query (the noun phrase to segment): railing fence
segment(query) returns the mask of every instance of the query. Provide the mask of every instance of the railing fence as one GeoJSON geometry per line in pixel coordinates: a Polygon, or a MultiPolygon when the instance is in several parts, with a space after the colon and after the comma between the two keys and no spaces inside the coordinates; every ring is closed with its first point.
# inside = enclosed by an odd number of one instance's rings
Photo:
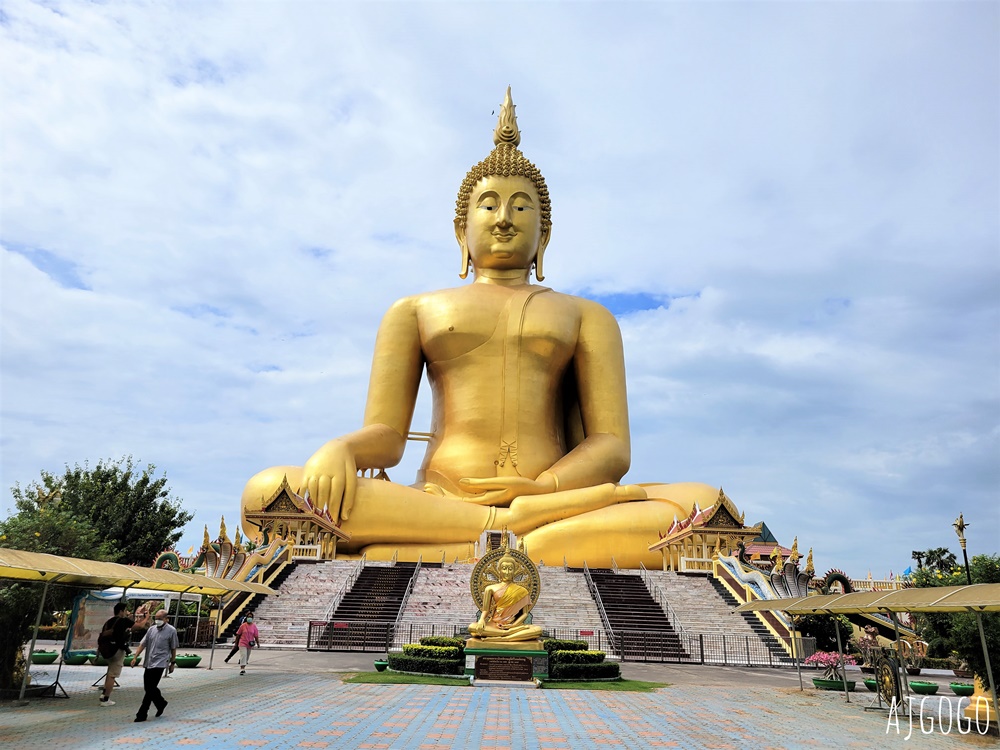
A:
{"type": "MultiPolygon", "coordinates": [[[[775,667],[793,665],[791,658],[779,656],[761,639],[753,636],[710,633],[685,633],[681,635],[669,632],[631,630],[614,632],[556,627],[546,629],[544,637],[565,640],[585,640],[590,650],[600,650],[619,656],[623,661],[691,663],[753,667],[775,667]]],[[[314,621],[309,624],[307,649],[315,651],[372,651],[385,652],[401,649],[404,644],[417,643],[425,636],[467,637],[467,623],[448,623],[349,621],[314,621]]],[[[801,659],[807,657],[816,651],[814,638],[798,638],[801,659]]]]}

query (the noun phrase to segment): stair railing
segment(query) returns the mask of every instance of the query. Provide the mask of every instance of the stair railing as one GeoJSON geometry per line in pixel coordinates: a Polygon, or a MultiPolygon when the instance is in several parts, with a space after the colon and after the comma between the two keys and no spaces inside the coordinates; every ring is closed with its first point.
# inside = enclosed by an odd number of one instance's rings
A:
{"type": "Polygon", "coordinates": [[[608,641],[612,648],[618,650],[620,657],[623,649],[619,646],[616,638],[600,594],[592,577],[586,560],[584,560],[583,565],[584,574],[587,585],[592,597],[597,605],[607,635],[608,641]]]}
{"type": "Polygon", "coordinates": [[[398,549],[395,549],[392,557],[389,562],[389,567],[395,567],[397,563],[398,559],[398,549]]]}
{"type": "Polygon", "coordinates": [[[407,601],[414,587],[422,565],[422,553],[418,558],[416,565],[401,599],[399,610],[391,631],[387,638],[387,651],[389,645],[393,643],[395,635],[401,622],[407,601]]]}
{"type": "Polygon", "coordinates": [[[654,600],[664,611],[667,618],[675,632],[683,639],[687,637],[686,629],[681,624],[676,612],[669,602],[665,593],[658,584],[652,577],[647,569],[641,561],[640,564],[640,575],[644,583],[651,594],[654,600]]]}
{"type": "Polygon", "coordinates": [[[619,574],[619,568],[614,556],[612,556],[611,561],[611,567],[612,571],[615,575],[619,574]]]}
{"type": "Polygon", "coordinates": [[[324,620],[328,622],[332,619],[337,608],[345,596],[353,587],[365,566],[367,553],[364,553],[360,559],[352,569],[344,583],[332,601],[325,614],[324,620]]]}

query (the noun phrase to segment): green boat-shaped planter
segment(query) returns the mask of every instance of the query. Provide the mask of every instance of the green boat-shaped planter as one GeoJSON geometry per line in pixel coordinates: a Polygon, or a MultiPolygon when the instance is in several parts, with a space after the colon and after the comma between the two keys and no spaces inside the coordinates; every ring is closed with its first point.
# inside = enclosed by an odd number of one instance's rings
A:
{"type": "Polygon", "coordinates": [[[95,666],[107,666],[108,664],[107,660],[102,656],[98,653],[90,655],[89,659],[90,663],[95,666]]]}
{"type": "Polygon", "coordinates": [[[176,657],[176,664],[178,668],[196,668],[202,659],[201,655],[193,654],[187,654],[185,655],[180,655],[176,657]]]}
{"type": "Polygon", "coordinates": [[[72,665],[76,666],[85,664],[90,659],[93,654],[89,652],[71,652],[64,654],[63,661],[64,665],[72,665]]]}
{"type": "Polygon", "coordinates": [[[125,656],[123,660],[124,666],[131,667],[134,660],[137,667],[140,663],[141,665],[142,657],[140,654],[138,657],[130,654],[125,656]]]}
{"type": "Polygon", "coordinates": [[[939,687],[937,683],[922,681],[910,681],[909,685],[911,689],[914,692],[921,695],[935,695],[939,687]]]}
{"type": "Polygon", "coordinates": [[[863,682],[867,689],[872,692],[878,692],[878,684],[876,680],[871,678],[867,678],[863,680],[863,682]]]}
{"type": "MultiPolygon", "coordinates": [[[[844,690],[844,682],[841,680],[831,680],[820,678],[812,678],[815,687],[824,690],[844,690]]],[[[846,683],[848,692],[854,691],[856,685],[855,681],[848,680],[846,683]]]]}
{"type": "Polygon", "coordinates": [[[969,697],[973,695],[975,689],[973,684],[968,683],[952,682],[950,685],[951,690],[957,695],[961,697],[969,697]]]}
{"type": "Polygon", "coordinates": [[[45,665],[54,663],[58,657],[58,651],[53,651],[37,650],[32,652],[31,657],[31,662],[34,664],[41,664],[45,665]]]}

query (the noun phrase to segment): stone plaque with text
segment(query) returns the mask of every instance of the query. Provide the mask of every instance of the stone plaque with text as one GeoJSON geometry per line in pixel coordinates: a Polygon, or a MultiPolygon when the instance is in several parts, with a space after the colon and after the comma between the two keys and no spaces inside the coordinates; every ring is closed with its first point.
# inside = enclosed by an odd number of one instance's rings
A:
{"type": "Polygon", "coordinates": [[[475,675],[476,679],[507,681],[532,681],[532,657],[482,655],[476,658],[475,675]]]}

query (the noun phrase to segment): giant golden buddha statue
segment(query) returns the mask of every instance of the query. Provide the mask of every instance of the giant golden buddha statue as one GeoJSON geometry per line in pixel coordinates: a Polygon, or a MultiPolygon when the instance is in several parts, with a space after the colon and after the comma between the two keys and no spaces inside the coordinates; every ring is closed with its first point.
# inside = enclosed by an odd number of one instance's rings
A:
{"type": "Polygon", "coordinates": [[[277,466],[251,477],[243,493],[244,530],[252,538],[244,513],[258,510],[287,477],[288,485],[323,510],[351,536],[337,551],[377,559],[414,559],[470,558],[483,531],[507,528],[522,538],[529,557],[555,564],[609,566],[613,556],[621,567],[658,566],[661,557],[647,549],[678,515],[685,516],[697,501],[704,507],[716,501],[719,490],[703,484],[619,485],[630,464],[630,439],[622,340],[615,317],[600,304],[531,283],[531,274],[543,281],[543,258],[551,236],[550,200],[543,176],[523,154],[509,88],[494,135],[495,149],[469,171],[459,190],[454,226],[461,253],[460,276],[466,278],[471,266],[473,283],[400,299],[386,312],[376,339],[363,428],[326,442],[301,467],[277,466]],[[379,477],[402,458],[424,368],[433,391],[433,416],[425,456],[414,485],[404,486],[379,477]]]}

